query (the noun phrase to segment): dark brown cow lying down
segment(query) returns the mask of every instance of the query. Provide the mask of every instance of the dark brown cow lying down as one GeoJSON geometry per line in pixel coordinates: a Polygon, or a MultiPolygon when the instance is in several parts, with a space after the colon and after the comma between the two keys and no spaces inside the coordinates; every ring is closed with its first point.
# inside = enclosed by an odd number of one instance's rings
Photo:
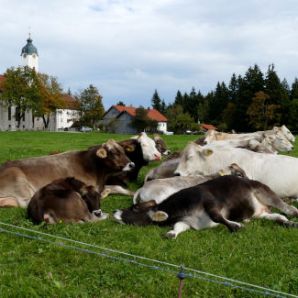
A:
{"type": "Polygon", "coordinates": [[[221,223],[228,227],[229,231],[235,231],[243,226],[240,222],[253,218],[263,218],[275,221],[289,227],[298,227],[298,222],[289,221],[284,215],[270,212],[270,207],[276,208],[289,215],[298,217],[298,209],[285,203],[268,187],[260,182],[234,176],[223,176],[198,185],[182,190],[172,195],[160,204],[156,204],[155,201],[151,201],[134,205],[130,208],[114,212],[114,218],[122,223],[140,225],[156,224],[161,225],[170,225],[174,227],[166,235],[171,238],[175,238],[182,232],[192,228],[198,230],[209,227],[213,227],[221,223]]]}
{"type": "Polygon", "coordinates": [[[73,222],[84,222],[97,221],[105,219],[109,216],[101,212],[100,207],[100,195],[93,186],[88,186],[84,183],[72,177],[68,177],[68,178],[56,180],[37,191],[30,201],[27,212],[30,219],[35,223],[40,223],[44,221],[51,224],[60,222],[61,221],[66,223],[73,222]]]}
{"type": "Polygon", "coordinates": [[[0,166],[0,207],[26,207],[30,200],[37,190],[55,180],[68,177],[75,177],[88,185],[94,186],[99,193],[102,191],[106,180],[109,175],[125,171],[131,170],[134,166],[125,153],[124,148],[113,140],[109,140],[104,144],[92,147],[84,151],[71,151],[59,154],[34,158],[30,158],[22,160],[11,161],[0,166]]]}

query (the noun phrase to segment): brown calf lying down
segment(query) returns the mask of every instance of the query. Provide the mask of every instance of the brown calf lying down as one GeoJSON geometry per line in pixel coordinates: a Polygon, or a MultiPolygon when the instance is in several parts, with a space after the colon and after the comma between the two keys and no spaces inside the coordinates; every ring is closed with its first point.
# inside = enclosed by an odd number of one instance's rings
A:
{"type": "Polygon", "coordinates": [[[73,222],[83,222],[98,221],[107,218],[107,214],[102,213],[100,209],[100,195],[93,186],[88,186],[84,183],[72,177],[68,177],[68,178],[56,180],[37,191],[30,201],[27,211],[28,217],[35,223],[40,223],[44,221],[51,224],[57,223],[61,221],[66,223],[73,222]]]}
{"type": "Polygon", "coordinates": [[[151,201],[137,204],[127,209],[119,210],[114,213],[114,218],[121,223],[140,225],[156,224],[173,226],[173,229],[167,233],[167,237],[175,238],[181,233],[191,228],[198,230],[223,224],[231,231],[235,231],[243,226],[240,222],[254,218],[262,218],[274,221],[285,226],[298,228],[298,222],[289,221],[285,216],[280,214],[271,212],[270,207],[276,208],[288,215],[298,217],[298,209],[285,203],[268,187],[260,182],[230,175],[232,176],[223,176],[189,188],[181,190],[175,193],[159,204],[154,201],[151,201]]]}
{"type": "Polygon", "coordinates": [[[127,156],[122,146],[111,139],[105,143],[88,149],[83,151],[70,151],[64,153],[20,160],[10,161],[0,166],[0,207],[26,207],[30,200],[37,190],[55,180],[68,177],[75,177],[88,185],[94,186],[98,192],[102,191],[107,178],[111,175],[119,172],[131,170],[134,166],[127,156]]]}

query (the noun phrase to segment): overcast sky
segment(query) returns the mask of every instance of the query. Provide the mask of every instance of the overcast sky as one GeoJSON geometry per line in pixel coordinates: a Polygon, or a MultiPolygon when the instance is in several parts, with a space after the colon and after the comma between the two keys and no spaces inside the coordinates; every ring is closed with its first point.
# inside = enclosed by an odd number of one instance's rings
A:
{"type": "Polygon", "coordinates": [[[217,81],[224,81],[228,83],[233,73],[243,75],[250,65],[258,64],[263,72],[266,72],[268,65],[274,63],[277,72],[281,79],[286,78],[290,85],[298,74],[298,0],[292,0],[121,0],[53,0],[47,1],[25,0],[0,0],[0,45],[0,73],[4,73],[8,67],[17,66],[21,63],[20,50],[25,44],[30,29],[33,41],[39,52],[39,70],[57,77],[66,91],[69,87],[74,94],[91,84],[95,85],[103,96],[103,102],[106,108],[120,100],[127,104],[149,106],[154,90],[157,89],[160,97],[168,103],[173,101],[178,89],[183,92],[189,92],[193,86],[204,94],[215,88],[217,81]]]}

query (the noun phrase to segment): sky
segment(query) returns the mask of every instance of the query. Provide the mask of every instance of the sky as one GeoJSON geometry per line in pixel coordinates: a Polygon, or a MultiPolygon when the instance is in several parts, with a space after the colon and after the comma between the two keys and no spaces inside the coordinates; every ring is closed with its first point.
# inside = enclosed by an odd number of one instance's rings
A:
{"type": "Polygon", "coordinates": [[[69,89],[75,94],[80,92],[91,84],[97,87],[102,96],[105,109],[121,100],[127,105],[150,107],[154,90],[158,91],[159,96],[167,103],[172,103],[178,90],[189,93],[193,87],[206,95],[209,91],[214,90],[218,81],[228,83],[233,73],[243,76],[249,67],[257,64],[265,74],[269,64],[274,64],[280,79],[286,78],[290,86],[298,75],[298,1],[292,0],[148,0],[55,0],[48,1],[33,0],[0,0],[0,45],[0,74],[5,72],[7,68],[21,64],[21,49],[26,43],[29,31],[39,54],[39,71],[57,77],[65,90],[69,89]]]}

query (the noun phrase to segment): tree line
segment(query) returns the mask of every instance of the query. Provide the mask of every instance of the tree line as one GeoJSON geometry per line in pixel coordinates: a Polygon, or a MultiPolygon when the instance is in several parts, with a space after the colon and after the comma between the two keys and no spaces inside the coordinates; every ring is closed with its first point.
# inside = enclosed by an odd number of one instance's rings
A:
{"type": "Polygon", "coordinates": [[[276,72],[274,65],[269,65],[266,74],[262,73],[258,65],[254,65],[253,67],[249,67],[244,76],[233,74],[228,84],[224,82],[218,82],[215,89],[204,95],[193,87],[190,92],[182,94],[178,89],[174,102],[167,105],[161,99],[156,89],[151,100],[153,107],[168,116],[168,128],[177,132],[182,132],[187,129],[194,130],[198,130],[198,123],[205,123],[212,124],[220,130],[227,131],[234,130],[240,132],[244,132],[256,130],[265,130],[271,128],[275,125],[279,125],[286,124],[291,130],[298,131],[298,125],[297,120],[298,114],[298,79],[296,78],[290,87],[285,79],[280,80],[276,72]]]}
{"type": "MultiPolygon", "coordinates": [[[[152,107],[158,110],[168,118],[168,129],[180,133],[190,130],[198,130],[200,123],[212,124],[222,131],[232,131],[243,132],[268,129],[275,125],[286,124],[292,131],[298,131],[298,124],[296,120],[298,116],[298,81],[296,77],[290,87],[287,81],[279,78],[273,65],[269,65],[266,73],[262,73],[258,65],[254,65],[245,72],[244,76],[233,74],[228,84],[224,82],[218,82],[215,89],[204,95],[193,87],[189,93],[178,90],[172,103],[167,104],[160,97],[156,89],[151,100],[152,107]]],[[[0,87],[0,100],[7,106],[15,105],[17,112],[15,116],[16,121],[20,122],[26,110],[31,109],[34,117],[42,117],[45,129],[49,125],[50,114],[59,108],[65,108],[65,102],[63,98],[64,92],[56,77],[41,73],[36,73],[34,69],[27,67],[19,67],[17,68],[9,68],[4,74],[5,79],[0,87]]],[[[95,86],[91,85],[73,96],[81,113],[81,120],[75,125],[79,126],[86,125],[95,128],[103,117],[104,111],[101,94],[95,86]]],[[[148,127],[153,129],[157,125],[146,116],[146,109],[140,106],[137,110],[137,114],[131,125],[141,130],[148,127]]],[[[117,103],[124,105],[121,100],[117,103]]],[[[68,94],[72,95],[69,89],[68,94]]]]}

